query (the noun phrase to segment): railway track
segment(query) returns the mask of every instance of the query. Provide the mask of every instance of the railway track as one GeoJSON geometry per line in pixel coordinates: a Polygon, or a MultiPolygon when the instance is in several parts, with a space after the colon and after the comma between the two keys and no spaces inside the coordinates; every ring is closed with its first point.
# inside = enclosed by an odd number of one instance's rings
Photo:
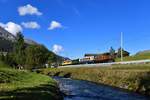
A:
{"type": "Polygon", "coordinates": [[[131,64],[143,64],[150,63],[150,59],[146,60],[142,60],[130,61],[117,62],[105,63],[89,64],[84,64],[74,65],[60,66],[57,68],[68,67],[95,67],[106,66],[117,65],[122,64],[120,65],[131,64]]]}

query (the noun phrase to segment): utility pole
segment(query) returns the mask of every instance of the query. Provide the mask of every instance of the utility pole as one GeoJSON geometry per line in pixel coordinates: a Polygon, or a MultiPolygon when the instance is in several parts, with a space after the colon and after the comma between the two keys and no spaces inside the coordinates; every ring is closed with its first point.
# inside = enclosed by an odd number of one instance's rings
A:
{"type": "Polygon", "coordinates": [[[121,32],[121,61],[123,61],[123,32],[121,32]]]}

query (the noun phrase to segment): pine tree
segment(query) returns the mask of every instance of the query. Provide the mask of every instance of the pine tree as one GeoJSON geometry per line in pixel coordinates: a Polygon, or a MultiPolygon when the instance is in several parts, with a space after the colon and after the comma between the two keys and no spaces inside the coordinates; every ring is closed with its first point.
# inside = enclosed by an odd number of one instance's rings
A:
{"type": "Polygon", "coordinates": [[[118,49],[117,56],[119,59],[121,56],[121,50],[122,50],[123,56],[123,57],[128,56],[129,56],[130,53],[129,52],[124,50],[124,49],[121,49],[121,47],[118,49]]]}
{"type": "Polygon", "coordinates": [[[35,68],[42,67],[47,61],[49,56],[49,52],[44,46],[38,45],[31,45],[27,47],[25,51],[26,51],[26,61],[27,69],[32,69],[34,67],[35,68]]]}
{"type": "Polygon", "coordinates": [[[14,50],[14,59],[18,65],[23,66],[25,63],[25,49],[24,38],[22,34],[20,33],[18,33],[17,36],[17,42],[15,43],[14,50]]]}
{"type": "Polygon", "coordinates": [[[114,51],[113,47],[111,47],[109,53],[110,51],[110,56],[113,58],[115,58],[115,49],[114,51]]]}

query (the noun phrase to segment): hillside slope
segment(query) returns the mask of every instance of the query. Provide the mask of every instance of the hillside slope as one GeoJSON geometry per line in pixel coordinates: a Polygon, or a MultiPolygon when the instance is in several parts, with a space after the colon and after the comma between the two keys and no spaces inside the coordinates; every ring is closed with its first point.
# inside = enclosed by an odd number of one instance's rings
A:
{"type": "MultiPolygon", "coordinates": [[[[148,50],[139,52],[136,54],[132,56],[126,57],[123,58],[124,61],[128,61],[137,60],[143,60],[150,59],[150,51],[148,50]]],[[[118,58],[114,60],[118,62],[119,60],[120,62],[120,58],[118,58]]]]}
{"type": "Polygon", "coordinates": [[[49,77],[47,76],[38,74],[25,71],[21,71],[12,69],[10,69],[7,65],[3,64],[0,61],[0,100],[62,100],[62,96],[60,96],[59,90],[57,86],[57,83],[49,77]]]}

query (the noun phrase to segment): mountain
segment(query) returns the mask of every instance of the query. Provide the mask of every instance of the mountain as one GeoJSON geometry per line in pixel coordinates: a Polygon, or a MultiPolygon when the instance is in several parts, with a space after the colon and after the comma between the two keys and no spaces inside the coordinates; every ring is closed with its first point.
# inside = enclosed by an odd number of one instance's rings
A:
{"type": "MultiPolygon", "coordinates": [[[[16,41],[16,37],[12,34],[10,33],[6,30],[0,26],[0,51],[7,52],[12,50],[13,48],[13,46],[16,41]]],[[[32,45],[30,44],[34,45],[38,45],[38,43],[30,39],[26,39],[24,40],[26,45],[32,45]]]]}
{"type": "Polygon", "coordinates": [[[3,52],[7,52],[12,51],[14,44],[15,43],[11,41],[3,38],[1,36],[0,39],[0,53],[2,51],[3,52]]]}
{"type": "Polygon", "coordinates": [[[35,45],[40,45],[38,43],[30,39],[24,39],[24,40],[26,44],[35,45]]]}
{"type": "Polygon", "coordinates": [[[9,40],[10,41],[15,42],[16,38],[16,37],[4,29],[5,28],[0,27],[0,38],[5,40],[9,40]]]}
{"type": "MultiPolygon", "coordinates": [[[[8,32],[8,31],[1,27],[0,28],[0,38],[6,40],[14,42],[16,41],[16,37],[12,34],[8,32]]],[[[38,44],[38,43],[30,39],[25,39],[25,43],[30,44],[38,44]]]]}

